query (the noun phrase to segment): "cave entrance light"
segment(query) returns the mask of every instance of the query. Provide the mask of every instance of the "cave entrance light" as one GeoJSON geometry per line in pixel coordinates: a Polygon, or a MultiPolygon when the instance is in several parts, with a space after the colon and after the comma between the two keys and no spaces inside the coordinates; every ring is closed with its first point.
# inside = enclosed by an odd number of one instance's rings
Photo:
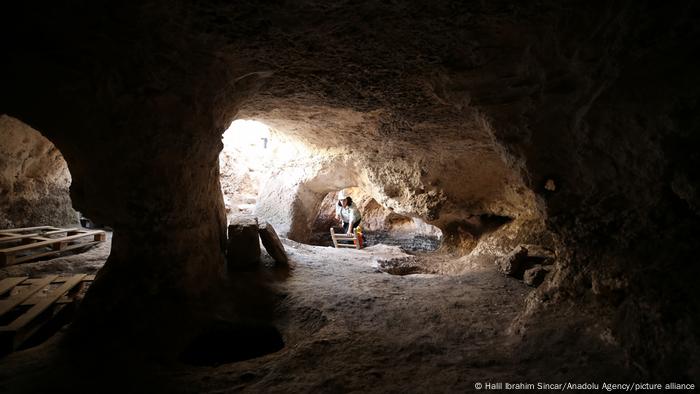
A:
{"type": "Polygon", "coordinates": [[[226,209],[227,215],[252,214],[258,194],[259,188],[271,160],[272,143],[270,130],[268,126],[263,123],[252,120],[236,119],[223,134],[223,149],[219,156],[222,192],[226,209]]]}
{"type": "Polygon", "coordinates": [[[264,157],[267,150],[270,144],[270,130],[268,126],[258,121],[239,119],[232,122],[229,128],[223,134],[224,151],[241,153],[251,157],[260,158],[264,157]]]}
{"type": "Polygon", "coordinates": [[[276,167],[293,160],[304,152],[303,146],[283,138],[274,130],[264,123],[255,120],[245,119],[236,119],[222,135],[223,148],[219,156],[220,180],[227,216],[248,215],[253,215],[260,190],[263,183],[269,178],[271,170],[276,167]]]}

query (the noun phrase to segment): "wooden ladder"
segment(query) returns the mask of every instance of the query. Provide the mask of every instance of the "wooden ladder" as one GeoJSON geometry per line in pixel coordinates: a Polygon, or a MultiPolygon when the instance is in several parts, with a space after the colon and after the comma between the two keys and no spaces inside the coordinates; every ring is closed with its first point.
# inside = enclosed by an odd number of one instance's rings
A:
{"type": "Polygon", "coordinates": [[[334,228],[331,227],[330,230],[332,240],[335,248],[353,248],[360,249],[360,245],[357,238],[356,234],[349,235],[345,234],[336,234],[334,228]],[[349,241],[352,241],[352,243],[345,243],[349,241]]]}

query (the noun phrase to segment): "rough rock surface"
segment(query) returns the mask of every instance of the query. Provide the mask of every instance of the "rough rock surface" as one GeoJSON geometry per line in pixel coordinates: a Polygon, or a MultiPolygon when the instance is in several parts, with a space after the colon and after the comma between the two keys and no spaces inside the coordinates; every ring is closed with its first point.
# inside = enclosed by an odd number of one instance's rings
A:
{"type": "Polygon", "coordinates": [[[396,257],[388,259],[377,259],[377,264],[380,270],[394,275],[403,275],[414,274],[422,272],[421,268],[416,263],[416,258],[413,256],[408,256],[404,257],[396,257]]]}
{"type": "Polygon", "coordinates": [[[525,270],[523,276],[523,280],[527,285],[535,287],[539,286],[544,280],[546,276],[549,272],[550,268],[537,264],[532,267],[525,270]]]}
{"type": "Polygon", "coordinates": [[[228,226],[228,233],[226,253],[227,268],[229,272],[240,270],[253,269],[259,264],[261,255],[259,236],[259,226],[256,218],[248,217],[235,217],[228,226]]]}
{"type": "Polygon", "coordinates": [[[517,278],[522,278],[522,276],[527,267],[526,266],[528,258],[528,249],[521,245],[514,249],[506,255],[496,260],[495,262],[501,272],[507,275],[517,278]]]}
{"type": "Polygon", "coordinates": [[[71,176],[66,163],[58,149],[37,131],[17,120],[5,115],[0,115],[0,178],[0,229],[47,225],[60,226],[74,226],[78,224],[78,214],[72,207],[69,191],[71,176]]]}
{"type": "Polygon", "coordinates": [[[267,251],[276,263],[286,265],[288,264],[288,258],[283,245],[280,240],[273,226],[266,222],[262,222],[259,226],[258,230],[261,242],[267,251]]]}

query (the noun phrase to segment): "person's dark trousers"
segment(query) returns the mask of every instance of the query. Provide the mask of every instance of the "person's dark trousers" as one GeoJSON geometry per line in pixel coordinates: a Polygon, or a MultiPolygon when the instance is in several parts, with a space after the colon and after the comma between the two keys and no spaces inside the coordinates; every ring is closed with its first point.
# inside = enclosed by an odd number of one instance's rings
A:
{"type": "MultiPolygon", "coordinates": [[[[343,222],[343,232],[347,234],[348,228],[349,223],[345,222],[343,222]]],[[[352,228],[353,232],[359,226],[360,222],[360,220],[359,220],[354,223],[353,224],[352,228]]]]}

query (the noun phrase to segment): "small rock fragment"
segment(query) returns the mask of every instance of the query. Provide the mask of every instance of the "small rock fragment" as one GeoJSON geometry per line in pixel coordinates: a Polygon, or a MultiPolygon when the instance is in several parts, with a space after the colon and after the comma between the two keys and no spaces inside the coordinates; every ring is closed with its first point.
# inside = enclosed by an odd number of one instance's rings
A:
{"type": "Polygon", "coordinates": [[[554,259],[555,255],[554,251],[548,248],[539,245],[531,244],[522,244],[522,246],[527,249],[528,253],[528,257],[533,258],[539,258],[543,260],[548,259],[554,259]]]}
{"type": "Polygon", "coordinates": [[[538,287],[544,280],[546,276],[549,272],[550,268],[538,264],[529,269],[524,272],[523,279],[526,284],[533,287],[538,287]]]}
{"type": "Polygon", "coordinates": [[[521,279],[525,269],[525,264],[528,257],[528,250],[523,245],[519,245],[506,255],[499,258],[495,261],[500,271],[505,274],[521,279]]]}
{"type": "Polygon", "coordinates": [[[544,186],[545,190],[552,191],[552,192],[556,190],[556,185],[553,179],[548,179],[545,184],[544,186]]]}

